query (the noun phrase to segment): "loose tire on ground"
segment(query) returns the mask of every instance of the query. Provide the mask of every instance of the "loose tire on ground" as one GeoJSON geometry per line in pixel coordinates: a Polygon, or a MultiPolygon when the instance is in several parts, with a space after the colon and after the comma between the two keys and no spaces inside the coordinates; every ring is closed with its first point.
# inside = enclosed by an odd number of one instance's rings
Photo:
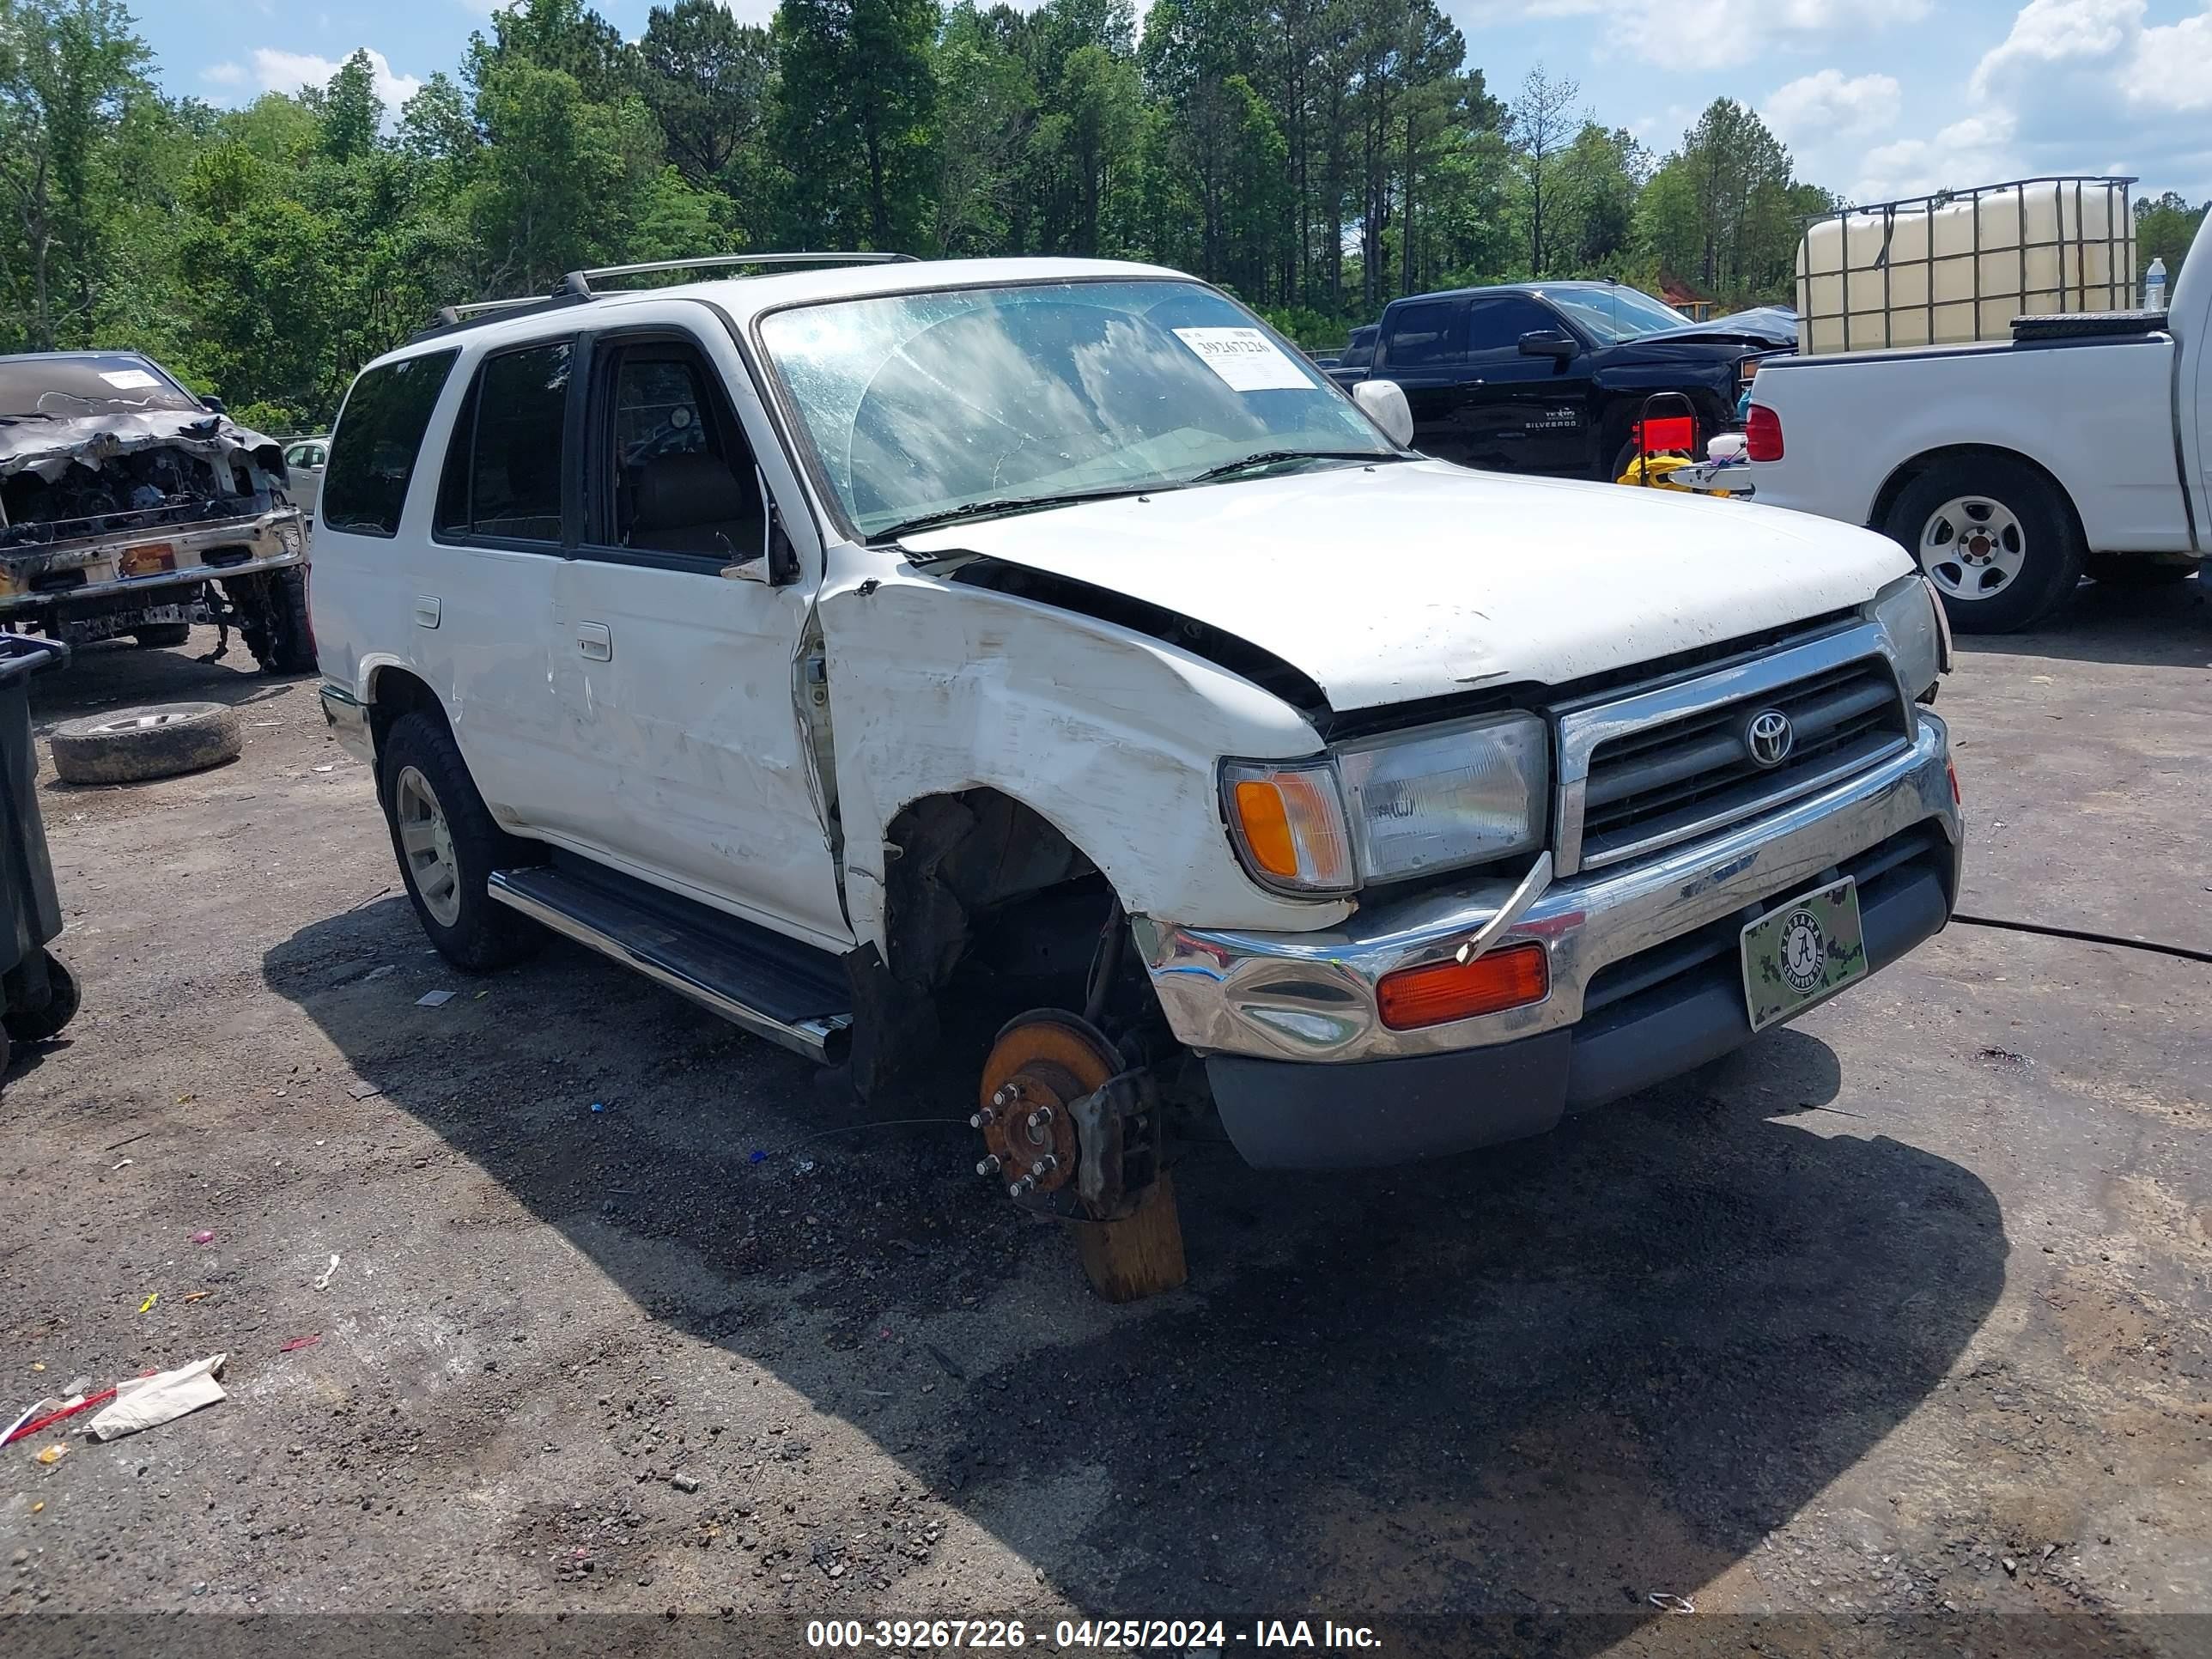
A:
{"type": "Polygon", "coordinates": [[[39,1043],[52,1039],[74,1018],[81,1005],[81,989],[74,976],[58,959],[46,952],[46,969],[49,994],[46,1002],[34,1008],[9,1010],[0,1019],[0,1027],[15,1043],[39,1043]]]}
{"type": "Polygon", "coordinates": [[[379,792],[405,888],[426,935],[450,963],[471,972],[484,972],[514,963],[532,954],[543,942],[543,929],[528,919],[489,898],[487,882],[493,870],[538,861],[543,848],[501,831],[470,776],[465,762],[443,721],[417,711],[404,716],[393,725],[380,759],[379,792]]]}
{"type": "Polygon", "coordinates": [[[235,710],[216,702],[179,702],[131,708],[64,723],[49,733],[49,746],[58,775],[64,781],[79,784],[112,784],[141,781],[204,769],[238,758],[243,739],[235,710]]]}
{"type": "Polygon", "coordinates": [[[2091,554],[2085,563],[2086,574],[2099,583],[2119,587],[2144,588],[2169,586],[2188,579],[2197,569],[2195,562],[2180,562],[2123,555],[2091,554]]]}
{"type": "Polygon", "coordinates": [[[2083,568],[2083,554],[2068,504],[2047,478],[2024,463],[1990,454],[1940,462],[1905,488],[1882,528],[1911,555],[1935,582],[1954,630],[1968,633],[2008,633],[2031,626],[2073,592],[2083,568]]]}
{"type": "Polygon", "coordinates": [[[149,625],[135,630],[132,636],[138,647],[148,649],[172,648],[187,644],[191,632],[190,623],[177,623],[149,625]]]}

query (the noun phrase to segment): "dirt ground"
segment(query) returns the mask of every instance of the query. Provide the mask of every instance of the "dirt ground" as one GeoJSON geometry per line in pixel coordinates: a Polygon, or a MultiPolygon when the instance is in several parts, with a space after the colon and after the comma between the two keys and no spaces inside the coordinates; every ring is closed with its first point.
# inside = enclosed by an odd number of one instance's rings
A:
{"type": "MultiPolygon", "coordinates": [[[[227,1401],[145,1434],[35,1462],[54,1431],[0,1451],[0,1553],[17,1650],[179,1652],[218,1629],[295,1650],[387,1630],[372,1621],[172,1620],[135,1633],[46,1613],[526,1613],[520,1626],[417,1621],[410,1637],[611,1652],[699,1636],[715,1652],[805,1651],[805,1620],[1025,1615],[1032,1646],[1062,1618],[1221,1620],[1224,1650],[1258,1646],[1268,1620],[1370,1626],[1389,1650],[2204,1652],[2212,1643],[2212,965],[2174,956],[1960,924],[1867,985],[1708,1071],[1512,1148],[1354,1180],[1255,1174],[1223,1145],[1194,1147],[1177,1172],[1192,1279],[1183,1292],[1120,1310],[1091,1298],[1057,1229],[1023,1219],[974,1176],[969,1079],[932,1079],[889,1125],[819,1106],[806,1066],[575,947],[474,981],[431,955],[402,896],[367,770],[325,739],[313,685],[194,659],[213,635],[172,653],[95,648],[38,690],[40,722],[143,701],[216,696],[239,706],[248,746],[227,769],[137,787],[41,790],[85,1010],[63,1041],[19,1060],[0,1105],[0,1362],[8,1416],[40,1395],[228,1352],[227,1401]]],[[[1967,912],[2212,951],[2212,596],[2197,581],[2154,595],[2087,588],[2051,632],[1976,643],[1944,691],[1971,816],[1967,912]]]]}

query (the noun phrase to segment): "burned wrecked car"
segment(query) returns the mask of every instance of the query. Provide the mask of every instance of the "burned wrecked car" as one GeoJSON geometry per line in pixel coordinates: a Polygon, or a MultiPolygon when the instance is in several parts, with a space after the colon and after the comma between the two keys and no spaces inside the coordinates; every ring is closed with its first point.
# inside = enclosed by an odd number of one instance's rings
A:
{"type": "Polygon", "coordinates": [[[0,627],[33,629],[75,645],[127,635],[146,647],[181,645],[194,622],[220,624],[219,656],[234,627],[257,661],[270,672],[301,672],[316,665],[306,604],[305,540],[301,514],[288,498],[284,456],[275,441],[232,422],[216,402],[197,398],[144,356],[121,352],[70,352],[0,356],[0,627]]]}

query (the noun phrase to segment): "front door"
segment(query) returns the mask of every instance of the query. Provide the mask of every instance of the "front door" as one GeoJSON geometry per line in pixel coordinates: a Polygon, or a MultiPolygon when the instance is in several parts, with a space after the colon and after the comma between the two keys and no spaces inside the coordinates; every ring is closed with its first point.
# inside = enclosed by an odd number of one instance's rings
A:
{"type": "Polygon", "coordinates": [[[1519,343],[1525,334],[1544,332],[1576,338],[1551,309],[1527,296],[1509,294],[1477,296],[1470,309],[1467,341],[1467,374],[1482,388],[1483,419],[1470,438],[1480,465],[1521,472],[1575,473],[1583,471],[1588,456],[1589,356],[1577,340],[1573,357],[1524,355],[1519,343]]]}
{"type": "Polygon", "coordinates": [[[582,541],[561,573],[552,651],[554,686],[578,785],[564,836],[638,874],[829,949],[850,945],[811,743],[798,708],[811,691],[802,645],[820,569],[818,553],[800,525],[805,579],[774,586],[735,574],[768,554],[770,520],[768,493],[731,387],[750,406],[753,430],[768,431],[732,344],[673,327],[600,333],[592,343],[582,541]]]}

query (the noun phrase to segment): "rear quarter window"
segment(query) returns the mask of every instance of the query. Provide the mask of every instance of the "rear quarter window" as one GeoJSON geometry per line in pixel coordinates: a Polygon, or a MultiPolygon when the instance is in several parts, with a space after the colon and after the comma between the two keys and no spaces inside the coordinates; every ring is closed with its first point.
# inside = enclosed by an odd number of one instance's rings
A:
{"type": "Polygon", "coordinates": [[[324,529],[390,538],[395,536],[423,437],[440,394],[459,354],[456,349],[407,358],[369,369],[356,381],[341,411],[323,487],[320,519],[324,529]]]}

